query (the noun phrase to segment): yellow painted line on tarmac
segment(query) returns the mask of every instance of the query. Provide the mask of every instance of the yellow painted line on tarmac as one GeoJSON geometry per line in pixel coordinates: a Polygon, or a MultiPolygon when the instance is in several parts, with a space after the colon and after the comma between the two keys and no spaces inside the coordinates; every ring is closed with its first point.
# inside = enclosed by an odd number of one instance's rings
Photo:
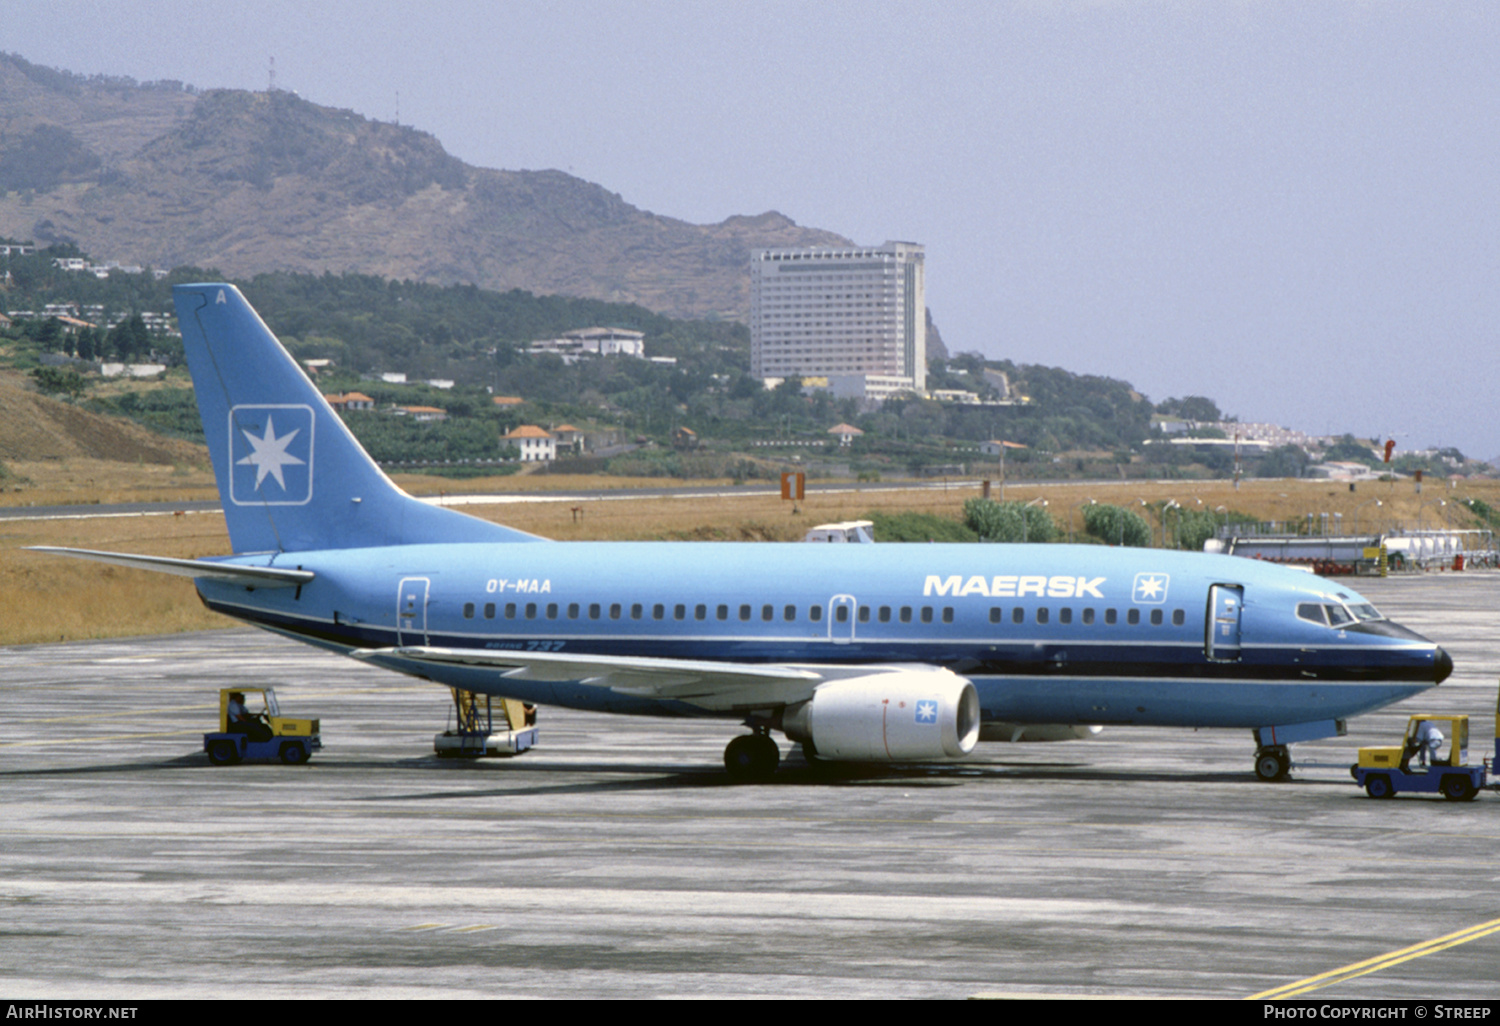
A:
{"type": "Polygon", "coordinates": [[[1250,996],[1245,1000],[1286,999],[1398,965],[1424,956],[1433,954],[1500,932],[1500,918],[1489,921],[1446,935],[1276,988],[1250,996]]]}

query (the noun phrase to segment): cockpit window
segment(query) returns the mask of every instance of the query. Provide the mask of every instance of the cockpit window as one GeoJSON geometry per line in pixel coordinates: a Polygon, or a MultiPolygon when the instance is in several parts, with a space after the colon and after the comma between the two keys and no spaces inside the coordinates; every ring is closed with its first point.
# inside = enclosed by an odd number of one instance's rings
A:
{"type": "Polygon", "coordinates": [[[1327,626],[1327,621],[1323,605],[1316,603],[1299,603],[1297,607],[1297,615],[1300,619],[1327,626]]]}
{"type": "Polygon", "coordinates": [[[1297,605],[1297,616],[1304,620],[1326,626],[1341,627],[1354,622],[1382,619],[1381,615],[1370,603],[1360,603],[1350,607],[1337,602],[1314,603],[1304,602],[1297,605]]]}

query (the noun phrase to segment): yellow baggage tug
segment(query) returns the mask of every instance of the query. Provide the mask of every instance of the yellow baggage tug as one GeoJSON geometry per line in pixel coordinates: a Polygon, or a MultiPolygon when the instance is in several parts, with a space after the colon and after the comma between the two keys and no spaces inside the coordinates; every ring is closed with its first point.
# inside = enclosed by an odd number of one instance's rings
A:
{"type": "MultiPolygon", "coordinates": [[[[1484,759],[1472,766],[1468,762],[1469,719],[1467,715],[1446,715],[1428,714],[1411,716],[1402,745],[1396,746],[1359,748],[1357,763],[1351,767],[1351,774],[1371,798],[1389,798],[1400,792],[1441,793],[1447,800],[1470,801],[1487,782],[1487,763],[1484,759]],[[1413,768],[1412,759],[1421,759],[1426,764],[1413,768]]],[[[1500,726],[1497,726],[1496,757],[1500,760],[1500,726]]]]}
{"type": "Polygon", "coordinates": [[[307,762],[312,752],[322,748],[319,719],[297,719],[281,716],[274,689],[236,687],[221,689],[219,731],[203,734],[204,750],[214,765],[231,765],[247,760],[277,760],[288,765],[299,765],[307,762]],[[231,696],[238,696],[248,716],[231,724],[231,696]],[[252,711],[256,695],[261,699],[260,709],[252,711]]]}

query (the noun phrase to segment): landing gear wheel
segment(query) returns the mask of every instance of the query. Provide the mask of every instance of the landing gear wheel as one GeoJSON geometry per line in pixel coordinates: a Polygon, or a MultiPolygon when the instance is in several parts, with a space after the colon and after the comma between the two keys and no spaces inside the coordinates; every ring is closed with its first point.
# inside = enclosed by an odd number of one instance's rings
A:
{"type": "Polygon", "coordinates": [[[735,737],[727,746],[724,755],[725,768],[734,781],[764,781],[774,776],[780,761],[779,746],[767,735],[758,733],[735,737]]]}
{"type": "Polygon", "coordinates": [[[1285,780],[1289,774],[1291,762],[1288,749],[1282,746],[1259,749],[1255,757],[1255,773],[1260,780],[1268,782],[1285,780]]]}
{"type": "Polygon", "coordinates": [[[1468,776],[1450,775],[1443,778],[1441,782],[1441,791],[1445,799],[1453,801],[1470,801],[1477,795],[1477,790],[1468,776]]]}
{"type": "Polygon", "coordinates": [[[1373,799],[1387,799],[1394,796],[1394,790],[1390,778],[1383,774],[1375,774],[1367,777],[1365,787],[1368,796],[1373,799]]]}
{"type": "Polygon", "coordinates": [[[211,763],[220,766],[237,764],[240,760],[237,746],[233,740],[220,739],[211,742],[208,747],[207,754],[211,763]]]}
{"type": "Polygon", "coordinates": [[[308,760],[308,752],[305,746],[299,742],[284,742],[279,749],[279,757],[281,762],[286,765],[301,765],[308,760]]]}

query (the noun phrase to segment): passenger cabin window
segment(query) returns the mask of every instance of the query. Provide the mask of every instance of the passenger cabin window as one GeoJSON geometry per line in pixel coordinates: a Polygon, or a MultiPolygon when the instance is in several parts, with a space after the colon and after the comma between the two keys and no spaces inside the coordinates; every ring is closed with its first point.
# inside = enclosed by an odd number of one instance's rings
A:
{"type": "Polygon", "coordinates": [[[768,603],[762,606],[762,614],[761,619],[766,622],[773,620],[774,616],[774,607],[768,603]]]}
{"type": "Polygon", "coordinates": [[[465,619],[470,619],[474,618],[476,608],[474,603],[470,602],[463,605],[463,615],[465,619]]]}
{"type": "Polygon", "coordinates": [[[665,617],[665,605],[657,603],[653,607],[653,619],[658,620],[663,620],[665,617]]]}
{"type": "Polygon", "coordinates": [[[749,621],[751,618],[751,606],[748,604],[741,604],[739,608],[739,619],[742,621],[749,621]]]}
{"type": "Polygon", "coordinates": [[[1047,624],[1049,621],[1049,609],[1046,607],[1037,607],[1035,615],[1036,623],[1041,624],[1047,624]]]}
{"type": "Polygon", "coordinates": [[[1173,626],[1182,626],[1185,622],[1185,612],[1180,608],[1173,611],[1172,620],[1173,626]]]}
{"type": "Polygon", "coordinates": [[[870,607],[866,606],[860,606],[858,612],[858,621],[861,623],[867,623],[870,619],[870,607]]]}
{"type": "Polygon", "coordinates": [[[1064,625],[1072,623],[1072,611],[1070,607],[1062,607],[1059,611],[1059,623],[1064,625]]]}
{"type": "Polygon", "coordinates": [[[486,603],[484,607],[484,617],[487,619],[494,619],[496,615],[496,605],[493,603],[486,603]]]}
{"type": "Polygon", "coordinates": [[[819,605],[813,605],[809,607],[808,613],[810,621],[815,622],[821,622],[822,618],[822,607],[819,605]]]}
{"type": "Polygon", "coordinates": [[[1160,626],[1163,622],[1164,616],[1163,611],[1159,608],[1150,610],[1150,623],[1155,626],[1160,626]]]}
{"type": "Polygon", "coordinates": [[[989,622],[992,624],[998,624],[1002,622],[1003,610],[999,607],[991,607],[989,611],[989,622]]]}
{"type": "Polygon", "coordinates": [[[1013,607],[1012,614],[1012,622],[1015,624],[1023,624],[1025,621],[1025,612],[1024,607],[1013,607]]]}
{"type": "Polygon", "coordinates": [[[951,607],[944,607],[942,611],[942,622],[946,624],[950,624],[954,622],[954,609],[951,607]]]}
{"type": "Polygon", "coordinates": [[[569,619],[576,619],[580,616],[581,608],[578,603],[570,603],[567,608],[567,615],[569,619]]]}
{"type": "Polygon", "coordinates": [[[546,618],[550,620],[557,618],[559,608],[556,603],[549,603],[546,607],[546,618]]]}
{"type": "Polygon", "coordinates": [[[1131,625],[1137,625],[1140,621],[1140,609],[1132,608],[1127,613],[1127,623],[1131,625]]]}
{"type": "Polygon", "coordinates": [[[785,605],[783,615],[784,620],[790,622],[796,620],[796,609],[795,605],[785,605]]]}
{"type": "Polygon", "coordinates": [[[1108,625],[1113,625],[1117,623],[1117,612],[1114,608],[1105,609],[1105,623],[1108,625]]]}
{"type": "Polygon", "coordinates": [[[1091,607],[1082,610],[1081,617],[1081,622],[1085,625],[1092,625],[1095,621],[1095,610],[1091,607]]]}
{"type": "Polygon", "coordinates": [[[674,619],[680,621],[684,620],[686,617],[686,606],[683,604],[676,604],[674,607],[674,619]]]}

